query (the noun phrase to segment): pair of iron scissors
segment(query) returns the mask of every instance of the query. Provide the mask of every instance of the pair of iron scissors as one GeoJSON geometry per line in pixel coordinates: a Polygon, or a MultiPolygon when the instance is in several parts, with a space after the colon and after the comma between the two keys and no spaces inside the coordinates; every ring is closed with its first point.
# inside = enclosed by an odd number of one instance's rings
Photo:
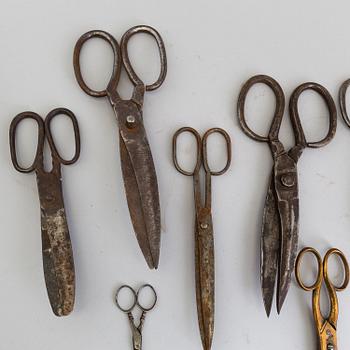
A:
{"type": "Polygon", "coordinates": [[[295,273],[297,281],[300,287],[306,291],[312,291],[312,307],[315,324],[319,339],[319,350],[337,350],[337,334],[336,336],[338,314],[339,310],[338,305],[338,301],[336,291],[344,291],[349,282],[349,266],[345,255],[339,250],[335,248],[332,248],[328,250],[323,260],[318,252],[314,248],[306,247],[299,252],[296,262],[295,273]],[[306,253],[311,253],[316,257],[318,265],[318,271],[317,278],[314,284],[310,285],[306,285],[302,280],[300,270],[301,260],[306,253]],[[343,282],[340,286],[336,286],[330,279],[328,273],[328,259],[333,255],[338,256],[342,262],[344,269],[344,278],[343,282]],[[324,281],[329,298],[330,304],[330,310],[328,315],[326,318],[322,315],[320,307],[320,302],[321,288],[324,281]]]}
{"type": "Polygon", "coordinates": [[[155,307],[157,300],[157,295],[154,287],[149,284],[143,284],[136,292],[132,287],[128,285],[122,285],[117,291],[115,299],[118,308],[123,312],[127,314],[132,332],[133,348],[135,350],[142,350],[142,331],[146,315],[146,313],[150,311],[155,307]],[[118,299],[119,297],[119,293],[124,289],[128,289],[132,294],[133,302],[129,308],[124,308],[121,304],[118,299]],[[150,306],[147,307],[140,302],[140,293],[144,288],[149,288],[153,294],[153,301],[150,306]],[[135,325],[134,318],[132,314],[132,310],[137,306],[142,311],[138,327],[135,325]]]}
{"type": "Polygon", "coordinates": [[[55,315],[60,316],[68,315],[73,310],[75,295],[75,274],[72,248],[65,211],[62,189],[61,164],[68,165],[75,163],[78,159],[80,154],[80,137],[78,123],[76,117],[70,110],[63,108],[58,108],[51,111],[44,120],[37,114],[33,112],[24,112],[17,115],[11,122],[9,135],[10,137],[10,149],[12,162],[16,170],[22,173],[29,173],[35,171],[37,179],[37,183],[41,210],[41,225],[42,247],[43,264],[46,286],[51,306],[55,315]],[[32,165],[26,168],[20,165],[17,158],[16,145],[16,132],[19,124],[25,119],[32,119],[37,123],[38,129],[38,140],[36,154],[32,165]],[[66,115],[72,122],[75,139],[75,153],[71,160],[63,159],[59,153],[54,141],[51,129],[51,122],[57,115],[66,115]],[[52,170],[48,172],[44,170],[43,159],[43,155],[45,139],[47,139],[50,148],[52,159],[52,170]]]}
{"type": "Polygon", "coordinates": [[[175,167],[181,174],[188,176],[193,176],[194,188],[195,214],[195,269],[196,291],[197,309],[198,319],[202,343],[204,350],[209,350],[211,347],[214,329],[215,289],[214,241],[212,216],[211,209],[211,176],[216,176],[224,174],[228,169],[231,163],[231,141],[227,132],[220,128],[213,128],[208,130],[202,138],[196,130],[190,127],[183,127],[176,132],[173,137],[173,159],[175,167]],[[190,133],[195,136],[197,148],[196,163],[193,171],[189,171],[183,170],[179,164],[177,154],[177,140],[180,134],[185,133],[190,133]],[[209,167],[207,152],[207,143],[208,137],[214,133],[218,133],[224,137],[227,149],[227,162],[223,169],[218,171],[214,171],[209,167]],[[202,199],[200,179],[200,170],[203,164],[205,175],[205,202],[203,206],[202,199]]]}
{"type": "Polygon", "coordinates": [[[299,203],[297,164],[299,158],[306,147],[317,148],[324,146],[330,142],[335,135],[337,122],[337,116],[335,104],[329,92],[322,86],[313,82],[309,82],[299,85],[292,93],[289,105],[289,113],[295,139],[295,145],[287,152],[279,139],[279,132],[285,109],[285,99],[283,91],[279,84],[271,77],[264,75],[258,75],[249,79],[243,86],[238,99],[238,118],[242,129],[246,135],[257,141],[268,143],[272,154],[274,164],[267,193],[263,215],[261,242],[261,282],[263,298],[266,312],[269,317],[271,309],[277,275],[277,311],[280,312],[289,288],[296,257],[298,242],[299,203]],[[252,86],[261,83],[271,88],[276,98],[276,107],[268,136],[261,136],[252,131],[247,124],[245,113],[245,104],[247,95],[252,86]],[[324,139],[316,142],[308,142],[305,137],[298,111],[298,101],[301,94],[307,90],[312,90],[319,94],[326,103],[329,113],[329,129],[324,139]]]}
{"type": "Polygon", "coordinates": [[[144,95],[146,91],[154,90],[160,87],[165,78],[167,69],[166,54],[163,41],[159,33],[150,26],[140,25],[129,29],[122,37],[120,46],[114,37],[109,33],[99,30],[93,30],[82,35],[76,44],[74,51],[74,71],[78,83],[85,93],[94,97],[108,97],[115,113],[119,128],[120,156],[126,196],[132,223],[139,245],[150,269],[158,268],[160,244],[160,209],[158,187],[156,173],[151,152],[143,122],[142,112],[144,95]],[[99,38],[105,40],[112,48],[114,56],[112,76],[105,90],[97,91],[89,88],[83,79],[80,64],[80,54],[83,44],[93,38],[99,38]],[[145,85],[135,72],[131,64],[128,54],[128,43],[131,37],[139,33],[145,33],[151,35],[157,43],[160,55],[160,74],[158,78],[153,84],[145,85]],[[117,91],[121,70],[123,66],[134,86],[133,94],[130,100],[122,100],[117,91]]]}

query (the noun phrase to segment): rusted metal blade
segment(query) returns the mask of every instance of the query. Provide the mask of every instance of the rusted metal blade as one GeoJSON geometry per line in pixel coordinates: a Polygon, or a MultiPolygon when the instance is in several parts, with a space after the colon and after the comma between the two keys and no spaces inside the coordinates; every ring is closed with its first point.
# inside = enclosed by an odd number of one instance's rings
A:
{"type": "Polygon", "coordinates": [[[262,227],[260,265],[261,285],[264,304],[267,316],[269,317],[271,310],[274,292],[276,281],[278,262],[280,243],[280,219],[276,203],[274,183],[274,171],[272,171],[269,188],[268,187],[263,216],[263,223],[262,227]]]}
{"type": "Polygon", "coordinates": [[[202,208],[196,220],[195,235],[195,252],[196,290],[197,312],[202,344],[204,350],[209,350],[211,347],[214,329],[215,292],[215,276],[214,253],[214,244],[212,220],[209,209],[205,208],[202,208]]]}
{"type": "Polygon", "coordinates": [[[47,290],[52,309],[55,315],[60,316],[64,316],[69,314],[73,310],[75,297],[75,274],[72,248],[63,201],[60,175],[56,172],[46,173],[43,171],[37,171],[37,181],[39,193],[41,209],[42,252],[44,273],[47,290]]]}
{"type": "Polygon", "coordinates": [[[124,181],[126,195],[131,219],[138,242],[149,268],[153,269],[158,267],[160,246],[160,209],[158,189],[156,174],[152,156],[146,136],[145,131],[142,125],[142,130],[136,136],[127,134],[124,134],[123,130],[120,131],[120,147],[121,165],[124,181]]]}

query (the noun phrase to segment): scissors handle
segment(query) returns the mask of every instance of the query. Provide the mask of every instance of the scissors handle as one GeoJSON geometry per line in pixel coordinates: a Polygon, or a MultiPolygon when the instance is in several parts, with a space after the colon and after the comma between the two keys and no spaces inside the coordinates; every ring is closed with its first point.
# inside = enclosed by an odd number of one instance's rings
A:
{"type": "Polygon", "coordinates": [[[339,102],[341,114],[344,121],[347,125],[349,128],[350,126],[350,120],[347,112],[346,103],[346,93],[348,88],[350,84],[350,79],[344,81],[339,90],[339,102]]]}
{"type": "Polygon", "coordinates": [[[295,136],[295,140],[297,145],[302,145],[306,147],[314,148],[318,148],[324,146],[330,142],[333,138],[335,134],[336,130],[337,122],[337,116],[336,107],[333,99],[327,89],[321,85],[313,82],[308,82],[300,85],[294,90],[291,96],[290,101],[289,108],[290,112],[290,116],[295,136]],[[307,90],[312,90],[319,94],[322,97],[326,104],[329,112],[329,128],[327,134],[324,138],[319,141],[313,142],[307,142],[305,138],[304,132],[301,124],[298,109],[298,101],[302,93],[307,90]]]}
{"type": "Polygon", "coordinates": [[[123,63],[128,75],[134,86],[141,85],[145,85],[145,87],[146,91],[151,91],[156,89],[160,87],[164,81],[166,76],[167,70],[167,63],[165,47],[164,43],[159,33],[153,28],[149,26],[145,25],[139,25],[131,28],[124,34],[121,40],[121,50],[123,63]],[[131,64],[127,48],[129,40],[133,36],[138,33],[145,33],[151,35],[155,40],[157,44],[159,52],[160,60],[160,73],[158,78],[153,84],[146,85],[143,82],[136,73],[131,64]]]}
{"type": "Polygon", "coordinates": [[[242,129],[245,134],[251,138],[257,141],[263,142],[267,142],[272,139],[273,140],[278,139],[278,134],[282,120],[285,106],[285,99],[283,91],[281,87],[276,80],[266,75],[256,75],[249,79],[243,86],[240,92],[238,100],[237,109],[239,122],[242,129]],[[258,134],[251,130],[246,121],[245,110],[245,106],[247,95],[250,89],[257,84],[264,84],[270,87],[275,95],[276,101],[276,105],[273,119],[268,136],[263,136],[258,134]]]}
{"type": "Polygon", "coordinates": [[[173,137],[173,161],[176,169],[182,174],[188,176],[192,176],[197,173],[198,174],[200,169],[202,156],[202,141],[200,136],[198,132],[194,129],[190,127],[183,127],[176,131],[173,137]],[[193,170],[191,171],[187,171],[181,168],[181,167],[178,162],[177,151],[177,140],[180,134],[184,133],[186,132],[190,133],[195,136],[197,147],[196,162],[193,170]]]}
{"type": "Polygon", "coordinates": [[[121,69],[121,61],[120,48],[118,43],[113,36],[106,32],[101,30],[92,30],[82,35],[77,42],[74,49],[73,59],[73,63],[75,75],[78,83],[84,92],[91,96],[96,97],[103,97],[107,96],[107,90],[116,90],[117,85],[119,80],[121,69]],[[81,72],[80,57],[81,50],[83,46],[86,42],[93,38],[99,38],[104,40],[109,43],[112,49],[113,53],[113,67],[110,80],[106,88],[100,91],[91,89],[87,85],[84,80],[81,72]]]}
{"type": "Polygon", "coordinates": [[[144,313],[152,310],[155,306],[157,302],[157,294],[153,286],[149,284],[143,284],[138,290],[136,294],[137,300],[137,304],[139,307],[144,313]],[[140,293],[144,288],[148,288],[152,291],[153,295],[153,301],[150,305],[149,307],[148,307],[144,305],[140,302],[140,293]]]}
{"type": "Polygon", "coordinates": [[[131,286],[127,285],[121,285],[123,286],[119,287],[116,293],[115,299],[117,307],[122,311],[122,312],[127,313],[131,312],[135,306],[137,302],[137,295],[133,288],[131,286]],[[132,292],[133,301],[130,307],[129,308],[125,308],[120,305],[119,300],[119,294],[123,289],[127,289],[132,292]]]}
{"type": "Polygon", "coordinates": [[[50,112],[47,116],[45,120],[45,129],[48,141],[53,157],[57,157],[61,164],[68,165],[72,164],[76,162],[80,155],[80,135],[78,123],[76,118],[73,112],[65,108],[56,108],[50,112]],[[69,160],[64,159],[59,153],[56,146],[52,135],[51,126],[52,120],[58,115],[64,115],[68,117],[71,121],[73,126],[75,142],[75,152],[72,158],[69,160]]]}
{"type": "Polygon", "coordinates": [[[226,131],[220,128],[210,128],[204,135],[202,139],[203,164],[206,172],[212,174],[210,175],[216,176],[224,174],[228,169],[230,167],[232,155],[231,146],[231,141],[230,137],[226,131]],[[226,165],[221,170],[217,171],[213,171],[211,170],[209,165],[208,160],[207,141],[209,136],[214,133],[218,133],[224,137],[226,143],[227,157],[226,165]]]}
{"type": "Polygon", "coordinates": [[[16,170],[22,173],[29,173],[33,171],[37,168],[42,166],[43,149],[44,145],[45,133],[45,127],[43,119],[36,113],[27,111],[19,114],[12,120],[9,131],[10,147],[11,160],[16,170]],[[31,119],[35,120],[38,126],[38,136],[36,153],[33,162],[30,166],[26,168],[21,166],[18,161],[17,155],[16,142],[16,133],[19,123],[26,119],[31,119]]]}

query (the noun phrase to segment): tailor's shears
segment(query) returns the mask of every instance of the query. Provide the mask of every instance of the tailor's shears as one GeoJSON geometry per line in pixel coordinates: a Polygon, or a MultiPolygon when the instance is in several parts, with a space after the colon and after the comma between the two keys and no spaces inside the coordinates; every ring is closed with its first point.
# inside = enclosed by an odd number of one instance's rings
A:
{"type": "Polygon", "coordinates": [[[241,127],[245,134],[256,141],[267,142],[270,147],[274,163],[264,209],[263,216],[261,243],[261,282],[263,298],[266,312],[268,316],[270,314],[277,274],[277,311],[280,312],[289,288],[297,251],[298,241],[299,201],[297,166],[298,159],[306,147],[315,148],[324,146],[331,141],[336,131],[337,117],[335,104],[329,92],[322,86],[316,83],[310,82],[302,84],[295,89],[291,96],[289,106],[290,117],[295,139],[295,145],[287,152],[279,139],[279,132],[285,108],[285,98],[281,86],[272,78],[265,75],[259,75],[251,78],[243,85],[238,101],[238,116],[241,127]],[[271,88],[276,98],[276,107],[268,136],[261,136],[252,131],[247,124],[245,114],[245,104],[247,95],[251,87],[259,83],[265,84],[271,88]],[[312,90],[318,93],[324,100],[329,111],[329,130],[324,139],[316,142],[308,142],[305,137],[298,111],[298,102],[300,95],[306,90],[312,90]]]}
{"type": "Polygon", "coordinates": [[[339,309],[336,291],[344,291],[349,282],[349,266],[346,257],[340,250],[333,248],[328,250],[323,260],[318,252],[314,248],[306,247],[300,251],[296,260],[295,273],[297,281],[300,287],[306,291],[312,291],[312,307],[315,324],[319,340],[319,350],[337,350],[337,322],[339,309]],[[318,265],[318,271],[317,278],[314,284],[307,286],[302,280],[300,272],[300,268],[302,257],[307,253],[311,253],[316,257],[318,265]],[[328,258],[333,255],[338,256],[342,262],[344,269],[344,281],[340,287],[333,284],[328,275],[328,258]],[[330,305],[330,310],[328,315],[325,319],[321,313],[320,302],[321,288],[324,281],[328,293],[330,305]]]}
{"type": "Polygon", "coordinates": [[[77,42],[74,51],[74,71],[78,83],[85,93],[94,97],[108,97],[117,118],[119,130],[121,164],[126,195],[131,219],[138,242],[149,267],[157,269],[159,261],[160,239],[160,211],[158,187],[155,169],[151,152],[143,122],[142,111],[144,95],[146,91],[154,90],[161,86],[165,78],[167,69],[166,54],[163,41],[159,33],[150,26],[140,25],[130,29],[123,35],[120,47],[114,37],[107,32],[95,30],[83,34],[77,42]],[[83,80],[80,65],[80,52],[85,42],[93,38],[101,38],[111,45],[114,55],[113,68],[111,78],[105,90],[97,91],[90,89],[83,80]],[[145,85],[134,71],[129,58],[127,46],[131,37],[138,33],[145,33],[150,35],[155,39],[159,49],[160,57],[160,74],[158,78],[153,84],[145,85]],[[122,100],[117,91],[121,70],[123,66],[135,88],[130,100],[122,100]]]}
{"type": "Polygon", "coordinates": [[[58,108],[53,110],[49,113],[44,121],[38,114],[31,112],[24,112],[17,115],[13,120],[10,126],[10,149],[12,162],[16,170],[23,173],[29,173],[35,171],[36,175],[40,202],[41,214],[42,252],[44,273],[47,290],[51,306],[54,313],[58,316],[68,315],[73,310],[75,295],[75,276],[73,254],[64,205],[62,189],[61,164],[68,165],[75,163],[79,157],[80,153],[80,140],[78,124],[76,117],[70,110],[63,108],[58,108]],[[19,124],[26,119],[30,119],[35,120],[38,126],[38,140],[36,154],[32,165],[27,168],[22,167],[18,162],[16,150],[16,131],[19,124]],[[73,125],[75,140],[75,153],[71,160],[67,160],[63,159],[57,150],[51,130],[51,121],[58,115],[65,115],[71,119],[73,125]],[[52,170],[48,172],[44,170],[43,161],[43,154],[45,139],[47,139],[50,148],[52,159],[52,170]]]}
{"type": "Polygon", "coordinates": [[[211,347],[214,329],[215,289],[214,241],[212,216],[211,209],[211,176],[216,176],[224,174],[230,166],[231,160],[231,141],[229,136],[223,129],[217,128],[209,129],[202,138],[196,130],[190,127],[183,127],[176,132],[173,137],[173,159],[175,167],[181,174],[188,176],[193,176],[194,188],[195,212],[195,269],[196,291],[197,309],[198,319],[202,343],[204,350],[209,350],[211,347]],[[178,162],[177,151],[177,140],[179,135],[186,132],[193,134],[196,140],[197,148],[197,152],[196,163],[193,171],[187,171],[182,169],[178,162]],[[226,142],[227,152],[227,161],[225,167],[219,171],[212,171],[209,165],[207,154],[207,140],[210,135],[216,133],[223,136],[226,142]],[[200,178],[200,170],[203,164],[205,175],[205,202],[203,206],[202,201],[200,178]]]}
{"type": "Polygon", "coordinates": [[[123,312],[127,314],[132,333],[133,349],[136,350],[142,350],[142,331],[146,315],[147,312],[152,310],[155,306],[157,301],[157,295],[155,289],[149,284],[144,284],[136,292],[131,286],[127,285],[122,285],[117,291],[115,299],[118,308],[123,312]],[[129,290],[132,294],[133,302],[129,308],[124,308],[119,301],[119,293],[124,289],[129,290]],[[153,299],[152,303],[148,307],[140,303],[140,293],[144,288],[149,288],[153,294],[153,299]],[[132,314],[133,309],[137,306],[142,311],[138,327],[135,325],[134,318],[132,314]]]}

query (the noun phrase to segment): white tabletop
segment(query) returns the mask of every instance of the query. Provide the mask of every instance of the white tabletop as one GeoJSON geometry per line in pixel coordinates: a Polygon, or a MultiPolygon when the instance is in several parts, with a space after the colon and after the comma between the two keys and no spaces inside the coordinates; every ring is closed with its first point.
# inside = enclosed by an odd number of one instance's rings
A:
{"type": "MultiPolygon", "coordinates": [[[[194,281],[194,213],[192,180],[179,174],[173,166],[171,155],[171,137],[180,126],[192,126],[202,133],[210,127],[222,127],[231,135],[233,146],[233,163],[227,174],[213,179],[213,214],[215,238],[216,288],[215,330],[212,349],[315,349],[316,340],[311,311],[311,294],[300,290],[294,278],[280,317],[274,305],[270,319],[266,317],[262,301],[259,278],[259,241],[262,212],[272,160],[268,145],[252,141],[240,131],[236,114],[236,103],[241,85],[254,74],[269,74],[279,81],[288,99],[294,88],[304,81],[315,81],[325,85],[336,100],[340,84],[350,76],[349,1],[220,1],[93,1],[75,0],[33,1],[3,0],[0,13],[0,98],[1,230],[0,259],[1,349],[11,350],[28,349],[45,350],[72,349],[131,349],[131,336],[127,318],[115,307],[114,296],[117,287],[126,282],[136,287],[147,282],[155,285],[159,298],[157,306],[147,317],[144,329],[144,349],[201,349],[197,320],[194,281]],[[115,116],[107,99],[95,99],[85,94],[76,83],[72,63],[73,48],[80,35],[89,30],[102,29],[110,32],[119,40],[125,31],[135,24],[150,24],[159,31],[165,42],[168,60],[168,74],[162,87],[145,95],[144,119],[157,170],[162,212],[162,235],[160,267],[156,272],[148,269],[135,239],[126,203],[120,166],[118,131],[115,116]],[[43,277],[40,234],[40,212],[35,175],[17,173],[11,164],[8,142],[8,129],[13,116],[25,110],[35,111],[44,117],[51,109],[61,106],[71,109],[79,120],[82,144],[81,158],[74,166],[63,166],[63,187],[76,267],[76,304],[73,314],[64,318],[56,318],[50,310],[43,277]]],[[[336,138],[323,149],[306,149],[298,164],[300,191],[300,247],[311,245],[323,254],[331,246],[339,247],[350,259],[350,131],[339,117],[336,138]]],[[[95,40],[84,52],[84,71],[89,81],[101,88],[107,80],[113,55],[106,44],[95,40]]],[[[323,135],[327,126],[327,110],[315,94],[305,93],[300,102],[300,110],[308,136],[314,139],[323,135]]],[[[273,100],[268,89],[260,86],[253,90],[248,107],[252,126],[262,132],[268,129],[273,100]]],[[[130,43],[130,51],[136,66],[150,79],[156,74],[158,64],[153,42],[143,35],[130,43]]],[[[349,349],[350,288],[339,295],[338,343],[340,349],[349,349]]],[[[72,151],[73,143],[67,122],[56,122],[57,139],[65,155],[72,151]]],[[[27,161],[35,143],[28,123],[17,140],[27,161]]],[[[294,143],[288,116],[282,123],[281,137],[288,149],[294,143]]],[[[120,89],[125,97],[130,90],[123,75],[120,89]]],[[[193,149],[188,145],[179,149],[188,156],[193,149]]],[[[213,137],[212,148],[223,146],[213,137]]],[[[223,157],[220,147],[215,154],[223,157]]]]}

